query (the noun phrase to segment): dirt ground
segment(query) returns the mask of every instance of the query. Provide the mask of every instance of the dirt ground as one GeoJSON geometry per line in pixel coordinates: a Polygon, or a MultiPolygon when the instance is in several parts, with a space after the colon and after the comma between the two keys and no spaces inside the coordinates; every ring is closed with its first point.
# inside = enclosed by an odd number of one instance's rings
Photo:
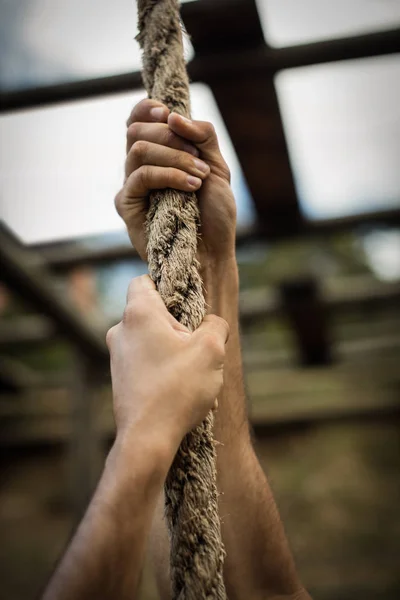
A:
{"type": "MultiPolygon", "coordinates": [[[[258,454],[272,486],[304,582],[316,599],[343,600],[358,598],[380,600],[397,600],[400,596],[400,442],[399,422],[390,422],[321,425],[278,435],[265,432],[257,437],[256,445],[258,454]]],[[[2,452],[0,483],[0,600],[30,600],[38,597],[75,526],[68,505],[67,457],[59,450],[49,447],[17,454],[2,452]]],[[[140,600],[153,600],[157,597],[151,570],[146,566],[140,600]]]]}

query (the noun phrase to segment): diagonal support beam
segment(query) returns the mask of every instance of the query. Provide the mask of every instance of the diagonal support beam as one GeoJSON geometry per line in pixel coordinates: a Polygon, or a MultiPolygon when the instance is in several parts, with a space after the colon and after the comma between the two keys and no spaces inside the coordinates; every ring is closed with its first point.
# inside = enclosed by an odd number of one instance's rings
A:
{"type": "Polygon", "coordinates": [[[1,267],[0,278],[11,290],[17,293],[34,307],[39,312],[51,318],[55,323],[62,334],[84,354],[96,361],[108,361],[108,352],[105,341],[105,335],[99,333],[90,327],[77,313],[64,296],[56,291],[48,274],[40,258],[26,250],[4,224],[0,222],[0,259],[1,267]]]}

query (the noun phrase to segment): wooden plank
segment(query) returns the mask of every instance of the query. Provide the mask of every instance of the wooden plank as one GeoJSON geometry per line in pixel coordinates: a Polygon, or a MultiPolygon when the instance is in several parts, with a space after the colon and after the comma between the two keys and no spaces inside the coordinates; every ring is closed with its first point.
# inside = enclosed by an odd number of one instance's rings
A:
{"type": "MultiPolygon", "coordinates": [[[[253,369],[246,369],[246,377],[252,423],[257,426],[282,427],[303,423],[313,424],[336,420],[366,418],[396,415],[400,413],[400,382],[398,366],[399,356],[397,345],[390,354],[380,357],[380,349],[366,353],[359,359],[327,367],[301,369],[297,368],[273,368],[265,369],[261,363],[253,369]]],[[[0,444],[13,446],[36,443],[57,443],[71,439],[73,428],[69,407],[70,391],[66,388],[57,390],[36,390],[20,397],[19,404],[2,400],[0,404],[0,417],[3,425],[0,444]]],[[[96,429],[103,438],[111,438],[114,434],[114,426],[110,386],[105,386],[97,389],[94,395],[96,405],[90,418],[92,424],[96,420],[96,429]]],[[[80,432],[84,436],[85,426],[80,432]]]]}
{"type": "Polygon", "coordinates": [[[105,341],[105,332],[102,334],[90,327],[76,311],[64,296],[56,291],[40,257],[28,252],[2,223],[0,223],[0,260],[2,264],[1,279],[13,291],[17,292],[26,301],[36,308],[39,312],[49,316],[56,324],[58,328],[69,341],[82,350],[82,352],[95,360],[108,361],[109,356],[105,341]]]}
{"type": "MultiPolygon", "coordinates": [[[[357,339],[342,340],[335,343],[334,352],[335,361],[353,363],[363,361],[370,358],[374,355],[379,360],[390,353],[395,352],[400,356],[400,335],[396,333],[372,337],[368,337],[357,339]]],[[[246,373],[263,370],[265,371],[288,368],[288,365],[296,365],[296,358],[292,347],[273,347],[269,349],[262,348],[256,349],[252,349],[252,343],[247,341],[244,335],[243,342],[244,347],[243,354],[243,359],[246,373]]],[[[400,320],[398,320],[393,328],[393,331],[400,330],[400,320]]]]}
{"type": "Polygon", "coordinates": [[[16,359],[12,359],[5,356],[0,356],[0,393],[17,392],[35,385],[39,385],[43,383],[43,378],[41,374],[29,368],[16,359]]]}
{"type": "Polygon", "coordinates": [[[7,348],[11,346],[23,344],[24,345],[46,343],[56,338],[57,334],[57,329],[51,321],[44,317],[36,315],[28,315],[15,317],[9,320],[5,318],[0,319],[0,348],[7,348]]]}
{"type": "MultiPolygon", "coordinates": [[[[332,312],[343,312],[354,309],[371,309],[384,306],[398,308],[400,304],[400,284],[394,283],[377,282],[363,276],[362,277],[343,278],[342,283],[336,281],[336,284],[321,282],[321,292],[323,304],[332,312]]],[[[270,318],[276,316],[282,316],[284,313],[282,304],[275,290],[266,287],[243,291],[240,296],[240,316],[242,324],[246,325],[256,322],[261,319],[270,318]]]]}
{"type": "MultiPolygon", "coordinates": [[[[342,284],[333,285],[321,282],[322,290],[322,298],[325,306],[333,313],[338,311],[343,312],[355,309],[373,309],[381,307],[392,307],[397,308],[400,304],[400,285],[396,283],[377,282],[364,277],[344,278],[342,284]]],[[[19,317],[9,321],[0,319],[0,348],[4,349],[10,346],[22,344],[39,344],[52,341],[57,335],[57,330],[52,323],[42,317],[33,315],[19,317]]],[[[283,316],[284,312],[278,290],[271,287],[260,287],[240,292],[240,318],[243,326],[249,325],[263,319],[283,316]]]]}
{"type": "Polygon", "coordinates": [[[70,494],[71,504],[77,524],[81,518],[94,491],[101,472],[102,460],[102,442],[97,419],[102,377],[97,368],[78,351],[74,351],[73,356],[73,371],[72,384],[70,388],[70,410],[71,434],[69,438],[69,454],[70,494]]]}

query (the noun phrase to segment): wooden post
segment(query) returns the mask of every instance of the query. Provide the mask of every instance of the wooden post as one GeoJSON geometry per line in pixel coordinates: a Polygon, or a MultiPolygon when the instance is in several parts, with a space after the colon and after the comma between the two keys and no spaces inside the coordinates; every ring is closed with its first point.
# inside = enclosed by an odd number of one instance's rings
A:
{"type": "Polygon", "coordinates": [[[100,387],[104,380],[98,367],[76,350],[73,355],[73,379],[71,385],[71,434],[69,443],[70,495],[72,509],[77,522],[81,518],[93,493],[101,472],[102,464],[105,457],[101,442],[101,437],[98,427],[98,412],[97,407],[99,403],[100,387]]]}
{"type": "Polygon", "coordinates": [[[282,282],[280,286],[283,308],[291,325],[299,351],[301,365],[307,366],[328,364],[332,360],[327,328],[327,313],[320,297],[317,284],[314,279],[306,277],[282,282]]]}

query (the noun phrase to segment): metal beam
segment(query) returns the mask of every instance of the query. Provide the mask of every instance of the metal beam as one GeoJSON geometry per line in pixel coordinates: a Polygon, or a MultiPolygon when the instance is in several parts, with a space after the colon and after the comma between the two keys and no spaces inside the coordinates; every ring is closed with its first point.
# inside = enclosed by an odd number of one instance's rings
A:
{"type": "Polygon", "coordinates": [[[101,334],[90,327],[77,312],[62,294],[57,293],[39,256],[28,252],[17,240],[4,224],[0,222],[0,246],[1,280],[13,291],[17,293],[41,313],[50,317],[56,324],[61,333],[87,356],[97,361],[108,360],[108,353],[105,341],[105,335],[101,334]]]}
{"type": "MultiPolygon", "coordinates": [[[[244,234],[238,232],[236,240],[236,248],[241,248],[252,242],[263,242],[268,235],[268,242],[293,236],[328,235],[340,231],[351,230],[361,225],[380,226],[378,225],[400,227],[400,209],[357,214],[340,218],[313,221],[301,220],[301,228],[294,233],[289,233],[285,231],[272,232],[265,228],[259,223],[244,234]]],[[[127,260],[136,259],[138,256],[135,250],[130,245],[124,244],[97,249],[80,247],[72,242],[68,245],[62,244],[38,244],[31,247],[33,251],[39,253],[48,268],[55,272],[62,273],[83,265],[102,265],[127,260]]],[[[0,344],[2,339],[2,331],[0,327],[0,344]]],[[[32,324],[29,329],[36,326],[32,324]]]]}
{"type": "Polygon", "coordinates": [[[301,213],[296,193],[274,84],[271,78],[256,78],[242,75],[239,79],[222,81],[215,80],[209,81],[213,93],[237,154],[259,216],[259,221],[265,235],[269,239],[297,233],[304,228],[304,220],[301,213]]]}
{"type": "Polygon", "coordinates": [[[221,82],[226,80],[237,79],[242,74],[254,77],[271,77],[281,70],[342,61],[369,58],[400,53],[400,27],[392,30],[320,42],[316,42],[277,49],[271,49],[267,46],[255,48],[238,48],[234,51],[217,53],[213,56],[196,56],[189,66],[189,71],[192,81],[204,81],[209,83],[214,80],[221,82]]]}
{"type": "Polygon", "coordinates": [[[66,102],[81,100],[121,92],[126,92],[142,88],[141,72],[132,72],[119,75],[70,82],[35,88],[0,93],[0,113],[20,110],[66,102]]]}
{"type": "MultiPolygon", "coordinates": [[[[194,59],[188,66],[189,75],[192,82],[202,81],[209,82],[213,79],[220,81],[238,78],[242,73],[250,76],[257,74],[262,77],[271,76],[279,70],[317,64],[400,53],[400,28],[387,31],[295,46],[279,49],[270,49],[266,44],[256,48],[239,46],[210,56],[204,55],[194,59]]],[[[25,109],[121,92],[127,92],[142,88],[141,75],[138,71],[119,75],[27,89],[0,93],[0,113],[25,109]]],[[[182,5],[188,8],[197,4],[195,2],[182,5]]],[[[209,20],[213,19],[211,12],[206,16],[209,20]]]]}

